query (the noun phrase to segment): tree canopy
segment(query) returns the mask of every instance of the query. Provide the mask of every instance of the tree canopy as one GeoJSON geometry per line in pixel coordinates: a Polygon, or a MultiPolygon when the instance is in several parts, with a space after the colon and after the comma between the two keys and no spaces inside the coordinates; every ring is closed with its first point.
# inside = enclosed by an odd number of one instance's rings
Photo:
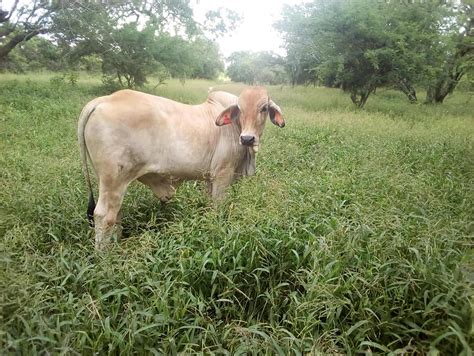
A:
{"type": "Polygon", "coordinates": [[[11,9],[3,10],[0,15],[0,63],[3,68],[20,68],[22,52],[9,56],[13,49],[42,34],[46,34],[51,46],[61,56],[63,65],[77,65],[83,57],[94,55],[101,60],[103,74],[109,78],[115,77],[121,84],[130,87],[143,85],[146,81],[147,76],[158,71],[181,77],[198,77],[213,78],[224,68],[217,45],[207,37],[210,33],[215,37],[228,30],[233,29],[239,18],[233,11],[219,9],[207,14],[205,24],[198,24],[193,17],[193,12],[188,0],[172,1],[148,0],[142,1],[90,2],[75,1],[67,2],[46,2],[38,0],[21,5],[19,1],[14,2],[11,9]],[[221,16],[225,16],[226,26],[219,24],[225,19],[221,16]]]}
{"type": "Polygon", "coordinates": [[[231,79],[232,81],[241,82],[249,84],[278,84],[286,81],[286,76],[283,58],[271,52],[261,52],[239,51],[231,54],[228,59],[229,63],[227,70],[227,74],[231,79]]]}
{"type": "MultiPolygon", "coordinates": [[[[456,87],[466,73],[474,73],[473,14],[471,0],[445,1],[318,0],[313,0],[299,5],[285,7],[280,21],[275,24],[283,39],[287,55],[282,57],[270,52],[235,52],[229,56],[227,74],[232,80],[252,84],[274,84],[281,83],[321,85],[340,88],[346,92],[357,106],[363,107],[371,94],[379,87],[395,88],[402,91],[412,103],[418,100],[417,88],[426,91],[426,103],[441,103],[456,87]]],[[[215,39],[227,31],[232,31],[241,18],[236,13],[224,8],[218,8],[208,12],[202,24],[195,21],[190,0],[72,1],[67,2],[35,0],[28,2],[13,0],[10,8],[0,8],[0,69],[12,71],[99,67],[106,81],[130,87],[142,86],[151,74],[163,78],[170,76],[182,78],[214,78],[224,70],[224,64],[215,39]]]]}
{"type": "Polygon", "coordinates": [[[449,90],[442,90],[444,95],[434,101],[442,101],[449,91],[453,89],[467,69],[472,66],[472,38],[468,41],[469,35],[472,31],[472,7],[462,2],[456,4],[451,2],[404,2],[368,0],[316,0],[305,4],[286,8],[284,12],[284,18],[275,25],[284,38],[288,54],[287,67],[293,83],[319,82],[325,85],[340,87],[349,93],[354,103],[361,107],[365,104],[370,94],[381,86],[393,86],[403,91],[412,102],[417,100],[414,84],[421,85],[427,88],[429,98],[443,86],[451,85],[449,90]]]}

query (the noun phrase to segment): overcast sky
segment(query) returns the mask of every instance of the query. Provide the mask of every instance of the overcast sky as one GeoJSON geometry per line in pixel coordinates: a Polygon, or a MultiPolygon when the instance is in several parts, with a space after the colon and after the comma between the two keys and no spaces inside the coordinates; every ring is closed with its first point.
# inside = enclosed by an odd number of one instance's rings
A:
{"type": "Polygon", "coordinates": [[[235,11],[243,17],[243,20],[236,30],[218,39],[222,54],[226,57],[235,51],[247,50],[254,51],[273,51],[284,56],[285,52],[281,47],[283,44],[279,37],[278,33],[271,25],[281,18],[281,12],[284,4],[293,5],[303,3],[305,0],[237,0],[233,1],[219,0],[194,0],[191,2],[194,9],[195,16],[198,21],[202,19],[207,11],[221,7],[225,7],[235,11]]]}

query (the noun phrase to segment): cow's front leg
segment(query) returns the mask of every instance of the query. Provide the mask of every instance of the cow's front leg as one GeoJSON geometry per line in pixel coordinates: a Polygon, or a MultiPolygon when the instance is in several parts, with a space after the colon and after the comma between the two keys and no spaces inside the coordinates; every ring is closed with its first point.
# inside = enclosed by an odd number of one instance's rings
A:
{"type": "Polygon", "coordinates": [[[117,241],[120,239],[122,230],[120,221],[121,216],[120,211],[127,186],[126,184],[114,185],[106,185],[101,182],[106,180],[100,180],[99,197],[97,205],[94,211],[95,231],[95,246],[97,250],[103,250],[113,241],[117,241]]]}
{"type": "Polygon", "coordinates": [[[212,199],[216,202],[222,201],[225,197],[226,190],[228,186],[230,186],[234,179],[234,169],[222,169],[213,177],[210,183],[210,192],[212,199]]]}

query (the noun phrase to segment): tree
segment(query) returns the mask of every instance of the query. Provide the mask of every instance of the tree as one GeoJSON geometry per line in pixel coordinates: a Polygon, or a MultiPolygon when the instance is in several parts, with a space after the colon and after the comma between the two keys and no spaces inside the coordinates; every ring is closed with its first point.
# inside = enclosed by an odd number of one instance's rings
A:
{"type": "Polygon", "coordinates": [[[218,74],[224,71],[224,64],[221,57],[217,43],[206,38],[202,37],[198,37],[190,43],[190,49],[192,53],[193,63],[193,68],[191,78],[214,79],[218,76],[218,74]]]}
{"type": "Polygon", "coordinates": [[[70,63],[77,63],[80,58],[91,55],[98,55],[102,61],[102,71],[108,84],[115,77],[121,86],[134,87],[141,86],[146,83],[147,76],[163,67],[157,55],[158,41],[159,36],[167,36],[165,30],[167,24],[173,23],[176,29],[183,29],[186,34],[190,35],[197,31],[197,26],[192,17],[192,10],[188,5],[188,1],[167,2],[153,0],[141,2],[113,2],[104,4],[100,2],[80,3],[74,3],[54,16],[54,23],[51,29],[57,42],[64,48],[65,56],[70,63]]]}
{"type": "Polygon", "coordinates": [[[36,0],[32,3],[20,6],[19,0],[14,0],[11,9],[0,8],[0,62],[17,46],[21,43],[29,40],[40,34],[47,32],[51,22],[51,14],[56,10],[52,3],[36,0]]]}
{"type": "Polygon", "coordinates": [[[285,82],[286,78],[283,59],[277,55],[271,52],[258,52],[240,51],[238,52],[233,52],[228,59],[230,63],[227,69],[227,73],[231,80],[238,82],[243,82],[249,84],[276,84],[285,82]]]}
{"type": "Polygon", "coordinates": [[[93,34],[105,35],[104,28],[109,30],[125,19],[136,24],[140,21],[151,24],[159,31],[163,31],[166,25],[171,21],[175,24],[185,28],[190,32],[196,29],[196,24],[192,17],[192,10],[189,6],[189,1],[163,1],[155,0],[133,1],[99,1],[95,2],[71,1],[66,2],[35,0],[20,6],[19,0],[15,0],[10,9],[0,9],[0,61],[4,59],[16,46],[40,34],[48,34],[58,36],[62,39],[72,42],[86,38],[93,34]]]}
{"type": "Polygon", "coordinates": [[[474,32],[474,23],[473,6],[465,2],[446,4],[445,25],[441,32],[441,36],[440,45],[434,53],[431,60],[438,65],[433,71],[433,77],[428,83],[426,103],[442,103],[448,94],[452,93],[464,75],[474,69],[474,44],[473,40],[474,32]]]}
{"type": "Polygon", "coordinates": [[[63,62],[59,48],[50,41],[40,37],[36,37],[19,45],[5,58],[5,60],[0,62],[0,69],[18,73],[29,71],[36,71],[44,69],[52,71],[60,70],[63,66],[63,62]]]}
{"type": "Polygon", "coordinates": [[[107,77],[116,76],[119,82],[127,86],[139,86],[146,82],[146,76],[150,74],[157,68],[168,66],[167,71],[183,77],[195,75],[216,75],[215,71],[202,65],[191,50],[193,43],[199,43],[209,50],[206,54],[218,71],[220,62],[216,57],[220,55],[216,46],[203,39],[203,34],[209,25],[208,32],[217,33],[233,28],[238,19],[231,10],[222,12],[231,17],[227,20],[228,28],[212,27],[214,21],[223,20],[218,13],[213,12],[208,17],[206,27],[195,22],[189,0],[172,1],[152,0],[112,1],[73,1],[67,2],[38,0],[21,8],[17,6],[18,2],[8,11],[1,11],[0,43],[0,62],[5,61],[6,56],[19,44],[41,33],[48,33],[48,37],[63,53],[64,62],[74,66],[82,57],[94,55],[101,58],[103,71],[107,77]],[[173,58],[159,49],[164,46],[174,54],[173,58]],[[180,36],[169,36],[170,31],[179,32],[180,36]],[[176,48],[168,46],[170,41],[178,45],[176,48]]]}
{"type": "Polygon", "coordinates": [[[230,63],[227,69],[227,74],[231,79],[232,81],[239,82],[243,82],[249,84],[253,84],[255,77],[255,69],[252,64],[252,53],[245,51],[239,51],[237,52],[233,52],[227,59],[230,63]]]}
{"type": "Polygon", "coordinates": [[[153,56],[154,36],[153,30],[146,28],[140,32],[137,28],[135,24],[128,24],[114,32],[114,46],[102,53],[102,70],[104,75],[109,76],[116,76],[121,86],[126,86],[130,88],[141,86],[146,83],[146,77],[157,69],[158,63],[153,56]]]}
{"type": "Polygon", "coordinates": [[[357,1],[350,2],[341,0],[329,1],[321,0],[301,6],[293,10],[277,26],[280,30],[286,32],[287,49],[292,58],[313,58],[308,67],[324,82],[331,82],[349,93],[352,100],[358,107],[363,107],[371,93],[379,86],[386,82],[386,75],[390,68],[389,58],[393,55],[393,50],[386,46],[389,39],[384,30],[384,20],[377,8],[377,2],[357,1]],[[296,40],[306,38],[307,48],[295,47],[296,40]]]}
{"type": "Polygon", "coordinates": [[[321,62],[320,56],[321,52],[318,48],[318,42],[314,36],[314,32],[309,15],[309,10],[308,5],[297,5],[293,6],[285,5],[283,11],[283,20],[274,25],[279,30],[284,41],[287,52],[285,63],[285,68],[293,85],[311,83],[315,84],[318,78],[316,72],[316,68],[321,62]]]}
{"type": "Polygon", "coordinates": [[[294,83],[318,80],[328,86],[337,86],[350,93],[351,100],[359,107],[363,107],[372,93],[380,86],[391,86],[403,91],[411,102],[417,102],[415,84],[425,85],[439,73],[439,65],[434,58],[445,58],[456,51],[442,49],[447,28],[458,22],[452,16],[459,18],[459,11],[455,14],[451,11],[452,5],[448,2],[409,2],[366,0],[317,0],[301,6],[285,8],[283,20],[276,24],[277,29],[283,34],[288,54],[288,67],[294,83]]]}

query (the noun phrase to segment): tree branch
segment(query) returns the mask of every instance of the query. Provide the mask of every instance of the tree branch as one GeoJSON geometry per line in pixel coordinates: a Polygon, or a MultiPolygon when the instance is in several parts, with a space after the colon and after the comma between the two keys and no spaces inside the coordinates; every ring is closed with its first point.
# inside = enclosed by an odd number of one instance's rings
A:
{"type": "Polygon", "coordinates": [[[15,0],[14,4],[12,6],[11,10],[8,12],[0,9],[0,23],[4,23],[9,21],[14,11],[16,10],[19,0],[15,0]]]}
{"type": "Polygon", "coordinates": [[[38,35],[42,33],[46,33],[48,31],[45,29],[34,29],[36,30],[21,33],[16,35],[9,40],[6,44],[0,47],[0,61],[10,53],[10,51],[14,49],[19,43],[24,42],[25,42],[38,35]]]}

